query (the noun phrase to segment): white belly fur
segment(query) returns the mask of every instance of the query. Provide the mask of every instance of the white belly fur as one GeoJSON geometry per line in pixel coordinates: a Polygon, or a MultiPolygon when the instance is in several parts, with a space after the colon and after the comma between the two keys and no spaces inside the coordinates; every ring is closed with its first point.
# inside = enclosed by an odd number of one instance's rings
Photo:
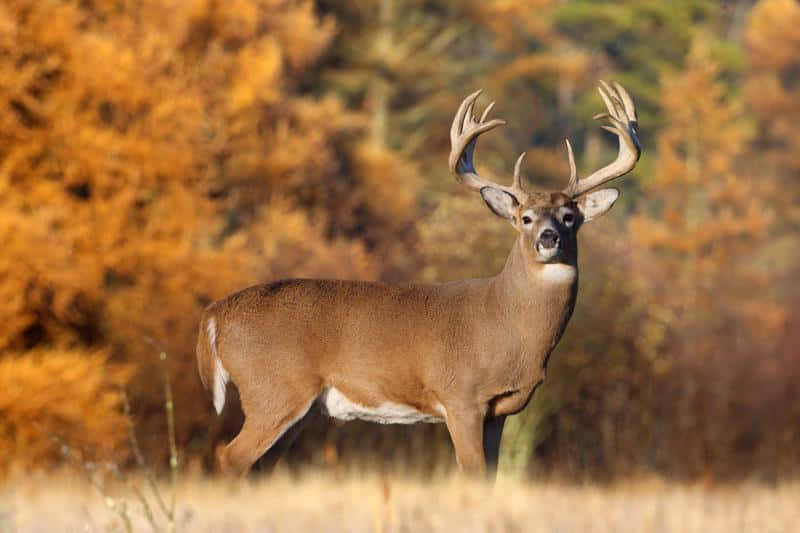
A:
{"type": "MultiPolygon", "coordinates": [[[[389,402],[385,402],[375,407],[368,407],[357,404],[350,400],[334,387],[329,387],[320,395],[319,400],[323,409],[330,417],[343,420],[350,420],[359,419],[372,422],[387,424],[410,424],[422,422],[431,423],[443,423],[445,418],[426,414],[406,405],[389,402]]],[[[444,409],[441,405],[437,408],[444,416],[444,409]]]]}

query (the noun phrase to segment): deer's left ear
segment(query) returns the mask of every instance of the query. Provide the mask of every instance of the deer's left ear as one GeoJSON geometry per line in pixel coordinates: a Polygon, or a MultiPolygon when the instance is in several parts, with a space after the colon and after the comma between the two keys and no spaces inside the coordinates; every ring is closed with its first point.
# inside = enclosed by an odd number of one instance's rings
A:
{"type": "Polygon", "coordinates": [[[584,222],[587,222],[606,213],[612,207],[619,195],[619,190],[615,188],[608,188],[586,193],[577,200],[577,206],[583,216],[584,222]]]}

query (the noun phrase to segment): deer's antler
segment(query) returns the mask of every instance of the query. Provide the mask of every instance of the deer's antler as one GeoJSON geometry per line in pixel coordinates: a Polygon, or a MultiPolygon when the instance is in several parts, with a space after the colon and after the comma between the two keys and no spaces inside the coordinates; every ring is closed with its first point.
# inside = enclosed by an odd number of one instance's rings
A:
{"type": "Polygon", "coordinates": [[[481,134],[506,123],[503,119],[486,120],[494,105],[494,101],[489,104],[477,120],[473,114],[474,103],[482,91],[478,90],[464,99],[456,113],[450,130],[451,148],[449,160],[449,167],[459,182],[472,190],[479,191],[484,187],[493,187],[507,192],[516,197],[518,201],[523,202],[527,194],[521,186],[520,179],[520,167],[525,154],[521,154],[517,160],[514,168],[513,181],[510,187],[486,180],[477,174],[473,162],[473,156],[477,139],[481,134]]]}
{"type": "Polygon", "coordinates": [[[573,153],[567,140],[567,146],[571,172],[569,183],[563,192],[572,197],[576,197],[600,185],[625,174],[633,169],[640,156],[641,148],[636,132],[637,122],[636,110],[631,98],[624,88],[616,82],[612,82],[610,86],[601,80],[598,90],[606,105],[608,112],[596,115],[594,119],[607,119],[607,124],[601,127],[619,136],[619,152],[615,161],[582,179],[577,178],[573,153]]]}

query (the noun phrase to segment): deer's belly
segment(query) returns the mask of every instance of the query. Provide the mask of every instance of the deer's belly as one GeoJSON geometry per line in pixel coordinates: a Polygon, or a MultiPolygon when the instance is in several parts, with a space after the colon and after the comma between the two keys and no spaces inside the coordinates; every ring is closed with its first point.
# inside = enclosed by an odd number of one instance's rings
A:
{"type": "Polygon", "coordinates": [[[410,406],[391,402],[385,402],[377,406],[372,407],[360,405],[352,401],[334,387],[329,387],[320,395],[319,400],[323,411],[330,417],[343,420],[352,420],[356,419],[385,424],[411,424],[423,422],[428,423],[437,423],[444,422],[444,409],[440,404],[436,409],[441,412],[442,416],[431,415],[421,412],[410,406]]]}

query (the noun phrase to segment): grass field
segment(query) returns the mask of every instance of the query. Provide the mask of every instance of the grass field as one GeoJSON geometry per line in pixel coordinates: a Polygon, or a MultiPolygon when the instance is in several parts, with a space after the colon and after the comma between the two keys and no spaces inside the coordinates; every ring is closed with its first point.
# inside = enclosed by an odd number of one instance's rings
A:
{"type": "MultiPolygon", "coordinates": [[[[734,531],[777,532],[796,531],[800,520],[800,483],[789,483],[771,487],[751,483],[710,488],[702,485],[677,485],[658,480],[627,482],[606,486],[516,482],[500,479],[494,488],[454,478],[428,483],[418,481],[371,478],[337,480],[327,476],[307,476],[299,480],[282,476],[256,481],[233,481],[202,478],[181,481],[177,487],[176,531],[207,532],[425,532],[475,531],[480,532],[730,532],[734,531]]],[[[125,503],[134,531],[153,531],[131,486],[147,491],[146,483],[127,483],[126,488],[107,492],[108,500],[83,480],[65,477],[53,478],[38,477],[4,483],[0,493],[0,531],[41,532],[58,531],[105,532],[125,529],[122,521],[107,505],[125,503]]],[[[166,525],[152,499],[148,497],[157,520],[166,532],[166,525]]]]}

